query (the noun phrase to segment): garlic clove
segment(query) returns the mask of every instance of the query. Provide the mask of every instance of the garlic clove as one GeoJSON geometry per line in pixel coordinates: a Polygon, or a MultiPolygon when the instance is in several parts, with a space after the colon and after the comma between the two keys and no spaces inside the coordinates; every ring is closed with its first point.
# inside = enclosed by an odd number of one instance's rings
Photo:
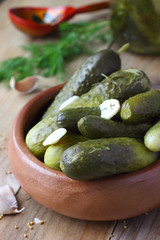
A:
{"type": "Polygon", "coordinates": [[[26,94],[33,92],[37,87],[38,86],[37,81],[38,80],[42,77],[39,76],[32,76],[25,78],[18,82],[16,82],[14,77],[13,76],[10,80],[10,87],[15,90],[21,93],[26,94]]]}
{"type": "Polygon", "coordinates": [[[53,144],[56,144],[67,132],[68,131],[64,128],[59,128],[53,132],[44,140],[43,145],[45,146],[53,144]]]}
{"type": "Polygon", "coordinates": [[[107,99],[109,100],[105,100],[102,104],[99,105],[101,112],[101,117],[103,118],[110,119],[117,114],[120,109],[120,102],[116,99],[107,99]]]}
{"type": "Polygon", "coordinates": [[[23,208],[20,210],[18,210],[17,200],[16,199],[13,191],[9,185],[3,185],[5,186],[0,186],[0,215],[3,215],[16,214],[21,212],[25,209],[23,208]]]}
{"type": "Polygon", "coordinates": [[[59,110],[61,110],[69,105],[74,101],[80,97],[75,95],[71,97],[65,101],[60,105],[59,110]]]}

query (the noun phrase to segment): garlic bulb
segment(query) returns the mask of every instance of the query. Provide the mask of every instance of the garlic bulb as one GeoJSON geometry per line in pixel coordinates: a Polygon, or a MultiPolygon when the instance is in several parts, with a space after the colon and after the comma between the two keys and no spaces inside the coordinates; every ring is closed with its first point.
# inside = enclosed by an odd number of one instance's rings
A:
{"type": "Polygon", "coordinates": [[[26,94],[33,92],[37,87],[38,86],[37,84],[37,80],[38,80],[42,77],[38,76],[33,76],[25,78],[18,82],[16,82],[14,77],[13,76],[10,80],[10,87],[15,90],[21,93],[26,94]]]}
{"type": "Polygon", "coordinates": [[[23,211],[25,209],[23,208],[20,210],[18,210],[18,208],[17,201],[13,192],[13,191],[9,185],[3,185],[5,186],[0,186],[0,215],[6,215],[19,213],[23,211]]]}

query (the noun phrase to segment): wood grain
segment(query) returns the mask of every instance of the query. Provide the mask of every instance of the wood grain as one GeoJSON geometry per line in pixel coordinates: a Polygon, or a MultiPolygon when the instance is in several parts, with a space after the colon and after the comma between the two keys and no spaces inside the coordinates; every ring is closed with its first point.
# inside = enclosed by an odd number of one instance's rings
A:
{"type": "MultiPolygon", "coordinates": [[[[77,220],[66,217],[51,211],[42,206],[30,198],[20,187],[13,175],[7,172],[11,170],[9,164],[7,152],[7,142],[13,121],[18,112],[28,100],[32,98],[36,93],[29,95],[20,95],[13,91],[3,84],[1,82],[0,87],[0,104],[1,108],[0,115],[1,122],[0,127],[0,185],[8,184],[12,186],[17,195],[19,207],[25,207],[25,210],[21,214],[13,216],[5,216],[0,222],[0,240],[20,240],[24,238],[23,236],[26,232],[28,235],[28,239],[36,240],[40,240],[44,239],[49,240],[125,240],[156,240],[160,239],[160,208],[155,209],[148,213],[148,215],[143,215],[130,219],[120,221],[104,222],[94,222],[77,220]],[[27,227],[27,223],[34,220],[35,217],[42,219],[46,222],[42,225],[34,225],[32,231],[27,227]],[[19,228],[17,229],[13,228],[16,224],[19,228]]],[[[47,0],[43,1],[23,0],[24,1],[17,0],[11,1],[7,0],[1,2],[0,9],[0,61],[12,57],[19,55],[25,55],[20,46],[32,42],[43,42],[44,40],[31,38],[16,30],[10,22],[8,18],[8,9],[15,6],[38,5],[44,6],[59,5],[71,5],[78,6],[82,5],[82,1],[66,0],[47,0]]],[[[122,68],[136,67],[140,68],[146,72],[154,85],[159,86],[160,84],[160,57],[150,56],[139,56],[128,52],[121,55],[122,61],[122,68]]],[[[105,14],[105,10],[100,13],[96,13],[79,15],[70,21],[85,20],[89,20],[97,18],[105,14]]],[[[40,83],[39,91],[54,85],[58,84],[58,78],[53,77],[40,83]]],[[[84,61],[85,57],[80,57],[72,63],[68,64],[68,71],[72,74],[80,64],[84,61]]],[[[84,4],[96,2],[98,0],[86,0],[84,4]]],[[[53,40],[53,36],[52,38],[45,38],[45,41],[53,40]]],[[[105,44],[98,48],[104,48],[105,44]]],[[[119,47],[115,45],[114,48],[116,49],[119,47]]]]}

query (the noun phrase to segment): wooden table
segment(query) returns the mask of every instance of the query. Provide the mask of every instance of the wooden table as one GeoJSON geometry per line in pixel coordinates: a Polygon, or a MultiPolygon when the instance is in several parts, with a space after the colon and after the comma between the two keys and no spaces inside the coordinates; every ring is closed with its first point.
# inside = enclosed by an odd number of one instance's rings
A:
{"type": "MultiPolygon", "coordinates": [[[[18,184],[11,171],[7,154],[7,143],[12,123],[19,110],[23,107],[25,103],[31,99],[38,92],[27,95],[21,95],[1,83],[0,86],[0,104],[1,108],[0,115],[1,122],[0,127],[0,185],[8,184],[13,187],[20,208],[25,206],[25,210],[20,214],[12,216],[4,216],[4,218],[0,220],[0,240],[20,240],[24,238],[24,234],[28,234],[28,239],[37,240],[107,240],[112,239],[116,240],[120,239],[127,240],[156,240],[160,239],[160,208],[155,209],[143,215],[128,219],[118,221],[102,222],[95,222],[72,219],[53,212],[39,204],[29,197],[18,184]],[[34,220],[35,217],[45,220],[43,225],[34,225],[32,231],[28,228],[27,223],[34,220]],[[14,229],[16,224],[19,229],[14,229]]],[[[25,54],[19,46],[32,42],[42,42],[45,40],[35,39],[29,37],[15,29],[9,21],[7,12],[8,8],[15,6],[36,5],[48,6],[53,5],[71,5],[78,6],[83,4],[83,1],[65,0],[56,1],[56,0],[35,1],[31,0],[17,0],[11,1],[7,0],[1,2],[0,7],[0,61],[15,56],[25,54]]],[[[122,54],[122,68],[137,67],[145,71],[155,85],[160,85],[160,57],[140,56],[126,52],[122,54]]],[[[85,19],[86,20],[93,19],[105,13],[104,11],[97,13],[87,14],[76,16],[72,21],[85,19]]],[[[58,84],[58,78],[53,77],[40,84],[39,91],[54,85],[58,84]]],[[[71,75],[84,59],[84,57],[79,57],[74,63],[68,65],[68,69],[71,75]]],[[[84,4],[93,2],[97,2],[97,0],[85,0],[84,4]]]]}

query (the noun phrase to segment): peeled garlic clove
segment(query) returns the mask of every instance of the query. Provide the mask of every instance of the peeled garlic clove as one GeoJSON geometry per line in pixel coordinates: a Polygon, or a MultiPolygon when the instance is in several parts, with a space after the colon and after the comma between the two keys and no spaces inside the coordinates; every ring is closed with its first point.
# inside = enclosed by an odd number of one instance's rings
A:
{"type": "Polygon", "coordinates": [[[109,100],[105,100],[102,104],[99,105],[101,112],[101,117],[103,118],[110,119],[117,114],[120,109],[120,102],[116,99],[107,99],[109,100]]]}
{"type": "Polygon", "coordinates": [[[3,185],[5,186],[0,186],[0,215],[4,215],[15,214],[19,213],[25,209],[23,208],[20,210],[18,210],[18,207],[16,199],[14,194],[13,191],[9,185],[3,185]]]}
{"type": "Polygon", "coordinates": [[[75,95],[71,97],[64,102],[60,105],[59,110],[61,110],[69,105],[74,101],[80,97],[75,95]]]}
{"type": "Polygon", "coordinates": [[[30,77],[24,78],[24,79],[18,82],[16,82],[14,77],[11,78],[10,83],[10,87],[15,90],[21,93],[23,93],[27,94],[33,92],[37,87],[37,80],[38,80],[42,77],[38,76],[32,76],[30,77]]]}
{"type": "Polygon", "coordinates": [[[53,144],[56,144],[67,132],[68,131],[64,128],[59,128],[53,132],[44,140],[43,145],[45,146],[53,144]]]}

